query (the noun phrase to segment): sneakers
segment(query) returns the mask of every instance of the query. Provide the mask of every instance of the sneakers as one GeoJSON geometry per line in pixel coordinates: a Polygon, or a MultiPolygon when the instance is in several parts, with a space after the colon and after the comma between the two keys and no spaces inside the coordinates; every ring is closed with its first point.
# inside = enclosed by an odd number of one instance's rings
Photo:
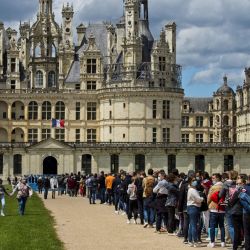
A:
{"type": "Polygon", "coordinates": [[[194,246],[192,247],[197,248],[201,246],[200,243],[197,242],[192,245],[194,246]]]}
{"type": "Polygon", "coordinates": [[[135,218],[134,220],[134,224],[137,224],[137,220],[135,218]]]}
{"type": "Polygon", "coordinates": [[[226,246],[225,242],[221,242],[221,247],[223,248],[227,247],[226,246]]]}
{"type": "Polygon", "coordinates": [[[115,214],[119,215],[119,211],[115,211],[115,214]]]}
{"type": "Polygon", "coordinates": [[[142,227],[147,228],[148,227],[148,223],[144,223],[144,226],[142,227]]]}
{"type": "Polygon", "coordinates": [[[127,224],[131,224],[130,220],[127,220],[127,224]]]}
{"type": "Polygon", "coordinates": [[[211,242],[206,246],[209,248],[215,248],[215,243],[211,243],[211,242]]]}
{"type": "Polygon", "coordinates": [[[185,239],[183,242],[184,244],[188,244],[188,240],[185,239]]]}
{"type": "Polygon", "coordinates": [[[3,211],[1,211],[1,216],[3,216],[4,218],[5,215],[3,211]]]}
{"type": "Polygon", "coordinates": [[[194,245],[192,242],[188,242],[188,246],[191,247],[195,246],[194,245]]]}
{"type": "Polygon", "coordinates": [[[125,213],[124,211],[121,215],[123,216],[127,214],[125,213]]]}

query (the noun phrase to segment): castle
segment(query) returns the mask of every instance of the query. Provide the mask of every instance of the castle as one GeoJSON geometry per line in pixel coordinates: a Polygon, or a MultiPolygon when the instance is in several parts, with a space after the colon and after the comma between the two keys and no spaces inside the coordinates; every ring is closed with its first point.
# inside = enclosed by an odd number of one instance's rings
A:
{"type": "Polygon", "coordinates": [[[236,93],[227,85],[227,77],[224,77],[222,86],[215,92],[212,98],[185,98],[181,82],[181,66],[176,64],[176,25],[173,21],[163,27],[158,39],[154,40],[149,27],[148,0],[123,0],[124,10],[122,17],[114,24],[107,22],[76,26],[77,43],[74,43],[74,30],[73,26],[74,8],[68,4],[62,8],[62,26],[55,21],[52,0],[39,0],[39,8],[36,21],[32,24],[25,22],[20,24],[18,37],[17,32],[10,28],[5,29],[4,24],[0,23],[0,176],[6,177],[11,175],[36,174],[56,174],[81,171],[86,173],[103,171],[108,172],[117,172],[121,169],[132,171],[152,168],[162,168],[169,171],[177,167],[185,172],[189,169],[204,170],[211,172],[215,170],[222,171],[234,168],[240,171],[248,172],[249,131],[249,107],[250,69],[246,69],[246,80],[242,87],[238,87],[236,93]]]}

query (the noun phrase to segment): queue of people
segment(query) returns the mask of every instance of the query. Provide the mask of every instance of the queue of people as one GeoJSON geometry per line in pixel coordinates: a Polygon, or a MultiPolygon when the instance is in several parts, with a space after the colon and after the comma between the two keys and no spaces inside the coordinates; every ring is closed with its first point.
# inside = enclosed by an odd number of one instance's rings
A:
{"type": "Polygon", "coordinates": [[[91,175],[86,178],[86,182],[87,192],[90,204],[96,204],[96,198],[99,197],[101,204],[114,205],[116,215],[119,214],[127,215],[127,224],[140,224],[145,228],[155,228],[155,233],[164,233],[183,238],[183,243],[193,247],[201,247],[205,235],[208,242],[207,247],[212,248],[216,248],[216,239],[220,236],[220,247],[224,248],[231,245],[233,250],[241,249],[250,250],[250,176],[237,174],[236,170],[221,174],[216,173],[209,177],[208,173],[189,171],[187,175],[174,170],[173,173],[167,174],[163,171],[154,171],[149,168],[147,176],[144,172],[134,173],[127,173],[123,171],[115,175],[109,174],[105,176],[102,171],[99,176],[97,174],[91,175]]]}

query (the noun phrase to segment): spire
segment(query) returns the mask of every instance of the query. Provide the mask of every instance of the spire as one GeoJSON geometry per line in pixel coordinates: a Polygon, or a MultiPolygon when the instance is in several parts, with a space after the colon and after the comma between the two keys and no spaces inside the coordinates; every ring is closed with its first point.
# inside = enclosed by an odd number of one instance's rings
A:
{"type": "Polygon", "coordinates": [[[226,75],[224,77],[223,76],[224,86],[227,86],[228,79],[226,75]]]}

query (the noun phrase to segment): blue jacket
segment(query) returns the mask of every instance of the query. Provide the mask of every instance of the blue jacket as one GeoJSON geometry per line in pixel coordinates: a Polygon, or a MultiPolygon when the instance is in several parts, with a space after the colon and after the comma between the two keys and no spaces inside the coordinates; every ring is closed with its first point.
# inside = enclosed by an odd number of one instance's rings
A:
{"type": "MultiPolygon", "coordinates": [[[[247,193],[248,197],[247,196],[245,197],[249,199],[248,200],[244,198],[243,202],[249,203],[250,205],[249,197],[250,199],[250,184],[248,184],[244,186],[245,191],[246,189],[246,195],[247,193]]],[[[243,208],[243,213],[246,214],[246,213],[249,214],[249,211],[247,211],[244,209],[243,208]]]]}

